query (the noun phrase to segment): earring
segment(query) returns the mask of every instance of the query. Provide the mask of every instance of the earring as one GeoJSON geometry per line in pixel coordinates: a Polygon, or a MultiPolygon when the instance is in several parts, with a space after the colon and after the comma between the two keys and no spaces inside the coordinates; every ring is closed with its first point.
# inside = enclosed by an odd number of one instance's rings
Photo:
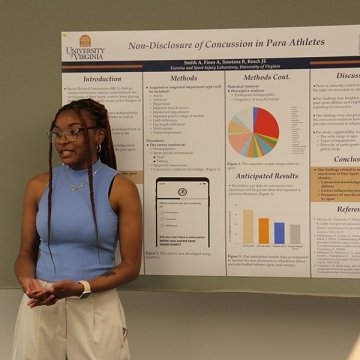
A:
{"type": "Polygon", "coordinates": [[[101,151],[101,147],[102,149],[101,144],[100,142],[98,145],[97,143],[96,149],[97,147],[97,152],[100,153],[101,151]]]}

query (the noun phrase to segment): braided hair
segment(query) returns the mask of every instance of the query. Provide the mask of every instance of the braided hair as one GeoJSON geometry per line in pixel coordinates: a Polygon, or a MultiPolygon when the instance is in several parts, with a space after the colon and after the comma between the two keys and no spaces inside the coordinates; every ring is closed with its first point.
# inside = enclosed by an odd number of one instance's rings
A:
{"type": "MultiPolygon", "coordinates": [[[[84,119],[81,113],[86,112],[89,116],[89,118],[95,122],[95,126],[100,129],[105,129],[106,133],[99,153],[100,160],[105,164],[114,169],[117,170],[115,153],[111,133],[111,129],[109,121],[107,109],[101,104],[92,99],[85,99],[75,100],[61,107],[56,114],[54,119],[51,124],[50,131],[52,131],[58,117],[62,112],[71,110],[75,112],[78,116],[84,131],[87,160],[88,179],[90,194],[90,200],[95,228],[96,234],[96,244],[98,251],[98,257],[100,262],[99,249],[98,228],[96,216],[96,212],[94,196],[93,180],[92,159],[89,133],[84,119]]],[[[52,164],[52,159],[53,147],[52,142],[49,142],[49,154],[48,158],[49,174],[48,208],[48,218],[47,222],[48,234],[48,250],[56,273],[56,267],[53,259],[53,255],[50,247],[51,239],[51,219],[53,183],[52,164]]]]}

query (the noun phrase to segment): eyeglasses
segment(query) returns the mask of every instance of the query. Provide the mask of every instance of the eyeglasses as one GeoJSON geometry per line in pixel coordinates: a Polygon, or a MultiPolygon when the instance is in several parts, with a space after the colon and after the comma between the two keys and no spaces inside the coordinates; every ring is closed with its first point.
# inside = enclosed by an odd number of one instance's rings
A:
{"type": "Polygon", "coordinates": [[[50,142],[59,142],[62,136],[66,136],[67,141],[69,142],[73,142],[77,140],[78,134],[86,129],[88,130],[93,129],[97,129],[96,125],[91,127],[81,128],[75,128],[65,131],[51,131],[47,133],[50,142]]]}

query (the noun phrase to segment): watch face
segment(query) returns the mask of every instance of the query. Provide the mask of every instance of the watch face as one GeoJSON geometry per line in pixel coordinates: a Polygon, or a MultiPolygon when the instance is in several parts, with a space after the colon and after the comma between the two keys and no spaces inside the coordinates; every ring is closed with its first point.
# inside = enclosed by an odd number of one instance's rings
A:
{"type": "Polygon", "coordinates": [[[82,299],[86,299],[84,298],[90,297],[88,296],[92,293],[90,292],[85,292],[81,294],[80,297],[82,299]]]}

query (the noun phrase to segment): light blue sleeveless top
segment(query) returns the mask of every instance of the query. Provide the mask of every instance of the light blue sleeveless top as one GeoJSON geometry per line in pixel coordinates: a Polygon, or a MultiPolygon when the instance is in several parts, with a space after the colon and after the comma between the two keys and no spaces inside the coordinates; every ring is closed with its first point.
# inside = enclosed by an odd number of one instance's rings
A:
{"type": "Polygon", "coordinates": [[[98,231],[98,247],[90,199],[87,169],[83,170],[74,170],[65,165],[53,169],[53,184],[50,247],[55,265],[52,263],[48,247],[48,231],[47,227],[48,211],[48,186],[44,192],[40,201],[36,221],[37,230],[40,237],[40,253],[36,268],[36,278],[52,282],[68,279],[74,281],[87,280],[100,275],[114,267],[115,251],[118,240],[118,218],[112,209],[109,200],[109,193],[111,184],[116,174],[115,170],[102,163],[99,159],[92,169],[96,173],[93,178],[94,186],[94,194],[98,231]],[[72,191],[70,184],[83,185],[78,191],[72,191]]]}

